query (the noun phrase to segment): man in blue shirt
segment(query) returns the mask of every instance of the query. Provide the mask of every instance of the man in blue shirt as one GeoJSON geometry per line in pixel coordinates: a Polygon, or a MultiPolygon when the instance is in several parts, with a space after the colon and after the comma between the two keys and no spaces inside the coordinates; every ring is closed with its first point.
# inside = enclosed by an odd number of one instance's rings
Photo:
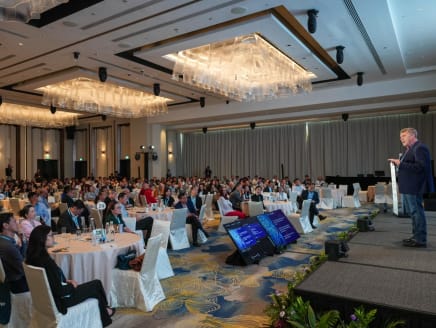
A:
{"type": "MultiPolygon", "coordinates": [[[[302,191],[301,196],[302,199],[301,202],[302,205],[303,200],[310,199],[311,203],[309,211],[309,220],[312,227],[312,228],[316,228],[313,224],[314,216],[316,215],[318,216],[320,220],[324,220],[326,217],[322,215],[320,215],[317,207],[316,206],[320,201],[319,196],[317,191],[315,191],[315,183],[311,183],[306,186],[306,189],[302,191]]],[[[300,207],[301,209],[301,204],[300,207]]]]}

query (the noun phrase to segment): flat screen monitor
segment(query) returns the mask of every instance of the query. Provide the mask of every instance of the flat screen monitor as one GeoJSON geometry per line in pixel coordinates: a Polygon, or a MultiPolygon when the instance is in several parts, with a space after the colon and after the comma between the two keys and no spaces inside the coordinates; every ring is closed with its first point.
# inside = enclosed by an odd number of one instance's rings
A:
{"type": "Polygon", "coordinates": [[[282,248],[293,242],[301,236],[299,234],[290,222],[284,213],[280,209],[268,213],[262,214],[257,216],[258,220],[262,225],[267,232],[276,247],[282,248]]]}
{"type": "Polygon", "coordinates": [[[263,257],[273,255],[275,250],[275,247],[273,243],[270,239],[267,233],[256,217],[252,217],[241,220],[237,220],[223,225],[234,243],[238,251],[246,264],[258,263],[263,257]]]}

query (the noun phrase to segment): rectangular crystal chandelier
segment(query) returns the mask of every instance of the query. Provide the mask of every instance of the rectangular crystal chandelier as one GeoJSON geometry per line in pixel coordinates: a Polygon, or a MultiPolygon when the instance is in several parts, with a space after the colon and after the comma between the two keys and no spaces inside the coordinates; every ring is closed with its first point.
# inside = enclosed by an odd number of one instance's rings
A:
{"type": "Polygon", "coordinates": [[[69,0],[0,0],[0,21],[16,21],[27,22],[32,19],[40,19],[40,14],[46,11],[63,3],[68,3],[69,0]]]}
{"type": "Polygon", "coordinates": [[[107,82],[101,82],[86,78],[78,78],[61,82],[36,89],[43,92],[42,104],[47,105],[52,105],[60,108],[124,118],[134,118],[154,116],[168,112],[167,103],[170,99],[117,85],[107,82]]]}
{"type": "Polygon", "coordinates": [[[78,125],[78,114],[58,111],[53,115],[48,108],[42,108],[30,106],[7,103],[3,103],[1,106],[0,115],[0,122],[4,124],[12,124],[24,126],[32,126],[44,128],[62,128],[68,126],[78,125]]]}
{"type": "Polygon", "coordinates": [[[265,40],[257,33],[239,36],[232,39],[209,44],[195,48],[184,50],[163,57],[175,62],[173,70],[173,79],[181,80],[185,83],[237,100],[246,102],[267,100],[300,92],[309,92],[312,88],[311,80],[317,76],[306,70],[265,40]]]}

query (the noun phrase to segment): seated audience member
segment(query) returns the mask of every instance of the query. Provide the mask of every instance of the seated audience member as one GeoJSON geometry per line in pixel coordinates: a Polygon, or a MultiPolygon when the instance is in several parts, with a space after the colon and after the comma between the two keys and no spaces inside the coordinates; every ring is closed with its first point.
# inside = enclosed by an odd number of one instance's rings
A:
{"type": "MultiPolygon", "coordinates": [[[[104,226],[107,223],[111,223],[116,225],[123,224],[123,228],[125,232],[130,232],[134,233],[135,231],[130,230],[125,224],[123,217],[123,208],[128,217],[128,214],[125,210],[124,205],[127,201],[127,197],[124,193],[120,193],[119,197],[120,201],[114,201],[110,202],[107,208],[106,215],[103,221],[104,226]]],[[[135,230],[142,230],[142,231],[146,230],[146,233],[143,233],[145,245],[147,244],[147,242],[151,235],[153,223],[153,217],[145,217],[147,218],[137,219],[136,220],[135,230]]]]}
{"type": "Polygon", "coordinates": [[[315,184],[317,186],[322,186],[327,183],[325,182],[323,177],[322,176],[318,176],[316,181],[315,184]]]}
{"type": "Polygon", "coordinates": [[[162,194],[162,199],[163,205],[165,205],[167,207],[173,207],[175,202],[174,198],[172,197],[172,193],[171,189],[167,187],[168,188],[165,188],[163,196],[162,194]]]}
{"type": "Polygon", "coordinates": [[[190,192],[190,196],[188,199],[188,203],[189,201],[192,205],[194,209],[195,208],[197,216],[198,216],[202,205],[202,201],[201,197],[198,196],[198,187],[194,186],[195,187],[192,187],[190,192]]]}
{"type": "Polygon", "coordinates": [[[287,194],[281,186],[280,186],[278,190],[278,200],[280,201],[284,201],[288,200],[288,196],[287,194]]]}
{"type": "Polygon", "coordinates": [[[106,293],[100,280],[94,280],[79,285],[76,281],[66,279],[62,271],[48,253],[47,248],[53,247],[54,241],[49,227],[45,226],[38,226],[31,233],[27,250],[26,264],[44,268],[56,306],[59,312],[63,314],[67,313],[69,307],[76,305],[90,298],[94,298],[98,300],[101,320],[104,327],[109,326],[112,322],[111,316],[115,314],[115,309],[109,307],[106,297],[106,293]]]}
{"type": "Polygon", "coordinates": [[[293,180],[292,190],[293,192],[297,192],[298,196],[301,196],[302,193],[305,188],[301,183],[301,181],[297,178],[293,180]]]}
{"type": "Polygon", "coordinates": [[[70,185],[66,185],[68,186],[65,186],[62,194],[61,195],[61,201],[62,203],[66,203],[68,206],[69,208],[73,203],[74,202],[73,195],[73,191],[70,185]]]}
{"type": "Polygon", "coordinates": [[[320,220],[324,220],[326,217],[322,215],[320,215],[317,207],[316,206],[320,201],[319,196],[317,191],[315,191],[315,183],[310,183],[312,184],[308,184],[306,190],[303,190],[301,197],[300,205],[300,209],[301,209],[303,200],[311,199],[311,204],[309,210],[309,219],[310,223],[312,226],[312,228],[316,228],[313,224],[313,220],[315,215],[319,215],[318,216],[320,220]]]}
{"type": "Polygon", "coordinates": [[[243,193],[242,197],[244,201],[246,201],[250,200],[251,196],[250,186],[249,185],[245,185],[243,188],[243,193]]]}
{"type": "Polygon", "coordinates": [[[234,210],[241,211],[241,202],[243,201],[242,196],[242,185],[239,183],[238,182],[230,195],[229,199],[231,203],[234,210]]]}
{"type": "Polygon", "coordinates": [[[222,213],[226,216],[238,216],[238,218],[242,219],[246,217],[246,216],[242,211],[236,210],[233,209],[231,201],[228,198],[227,189],[223,188],[222,187],[221,192],[217,193],[219,194],[219,198],[217,201],[217,203],[222,213]]]}
{"type": "Polygon", "coordinates": [[[251,201],[256,202],[262,202],[263,204],[264,199],[262,193],[262,187],[260,186],[256,186],[255,191],[255,192],[251,197],[251,201]]]}
{"type": "Polygon", "coordinates": [[[187,214],[186,222],[187,224],[191,224],[192,230],[193,246],[198,247],[201,245],[197,242],[198,230],[201,230],[208,238],[209,234],[205,231],[200,222],[198,219],[198,215],[196,213],[196,209],[193,207],[192,202],[188,202],[188,198],[186,194],[187,193],[181,192],[178,196],[179,201],[175,206],[176,209],[186,208],[188,209],[187,214]]]}
{"type": "Polygon", "coordinates": [[[28,192],[28,197],[30,204],[34,207],[36,215],[40,217],[41,223],[42,223],[52,228],[51,211],[50,207],[47,207],[46,203],[41,199],[40,198],[36,192],[28,192]]]}
{"type": "Polygon", "coordinates": [[[80,217],[82,213],[85,206],[81,200],[75,200],[72,204],[67,210],[60,215],[59,220],[57,224],[57,233],[61,233],[63,227],[65,227],[67,233],[74,233],[78,230],[82,230],[82,223],[80,217]]]}
{"type": "Polygon", "coordinates": [[[274,190],[274,184],[273,182],[268,180],[265,185],[265,187],[263,191],[264,192],[273,192],[274,190]]]}
{"type": "Polygon", "coordinates": [[[15,294],[29,291],[23,267],[23,253],[22,255],[23,248],[16,244],[15,236],[18,235],[18,225],[12,214],[14,213],[4,212],[0,214],[0,256],[4,269],[6,278],[5,280],[11,292],[15,294]]]}
{"type": "Polygon", "coordinates": [[[153,195],[153,191],[149,184],[150,183],[144,182],[141,189],[139,193],[139,199],[142,206],[143,206],[147,205],[142,203],[141,196],[145,196],[145,197],[147,204],[157,203],[157,201],[155,197],[153,195]]]}
{"type": "Polygon", "coordinates": [[[23,232],[23,237],[27,240],[29,239],[31,231],[37,226],[41,225],[40,221],[36,219],[36,213],[34,207],[31,205],[26,205],[20,211],[19,216],[24,219],[20,222],[20,223],[22,234],[23,232]]]}

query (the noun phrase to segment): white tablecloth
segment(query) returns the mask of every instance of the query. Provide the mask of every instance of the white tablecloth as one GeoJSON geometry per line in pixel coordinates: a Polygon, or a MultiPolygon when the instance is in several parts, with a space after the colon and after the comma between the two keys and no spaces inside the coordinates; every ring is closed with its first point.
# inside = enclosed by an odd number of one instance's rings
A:
{"type": "Polygon", "coordinates": [[[132,233],[117,233],[115,236],[115,241],[103,244],[93,246],[90,240],[87,240],[84,234],[80,240],[76,240],[76,236],[71,234],[66,235],[55,235],[55,246],[48,251],[51,256],[62,270],[68,279],[76,280],[79,284],[95,279],[100,279],[106,291],[109,301],[109,295],[111,284],[111,271],[116,266],[117,260],[117,255],[125,253],[130,249],[134,248],[138,256],[144,252],[144,242],[142,238],[136,234],[132,233]],[[64,252],[53,252],[53,251],[67,246],[68,250],[64,252]]]}
{"type": "Polygon", "coordinates": [[[272,202],[268,200],[264,200],[264,204],[267,211],[268,212],[269,212],[280,209],[282,210],[284,214],[288,216],[289,215],[293,213],[293,209],[292,202],[288,201],[278,201],[272,202]]]}
{"type": "Polygon", "coordinates": [[[150,209],[146,213],[146,208],[142,207],[134,207],[127,210],[129,214],[129,216],[135,217],[138,219],[144,218],[149,216],[156,220],[171,221],[173,216],[174,209],[172,208],[168,208],[168,207],[162,210],[154,210],[154,211],[150,209]]]}

